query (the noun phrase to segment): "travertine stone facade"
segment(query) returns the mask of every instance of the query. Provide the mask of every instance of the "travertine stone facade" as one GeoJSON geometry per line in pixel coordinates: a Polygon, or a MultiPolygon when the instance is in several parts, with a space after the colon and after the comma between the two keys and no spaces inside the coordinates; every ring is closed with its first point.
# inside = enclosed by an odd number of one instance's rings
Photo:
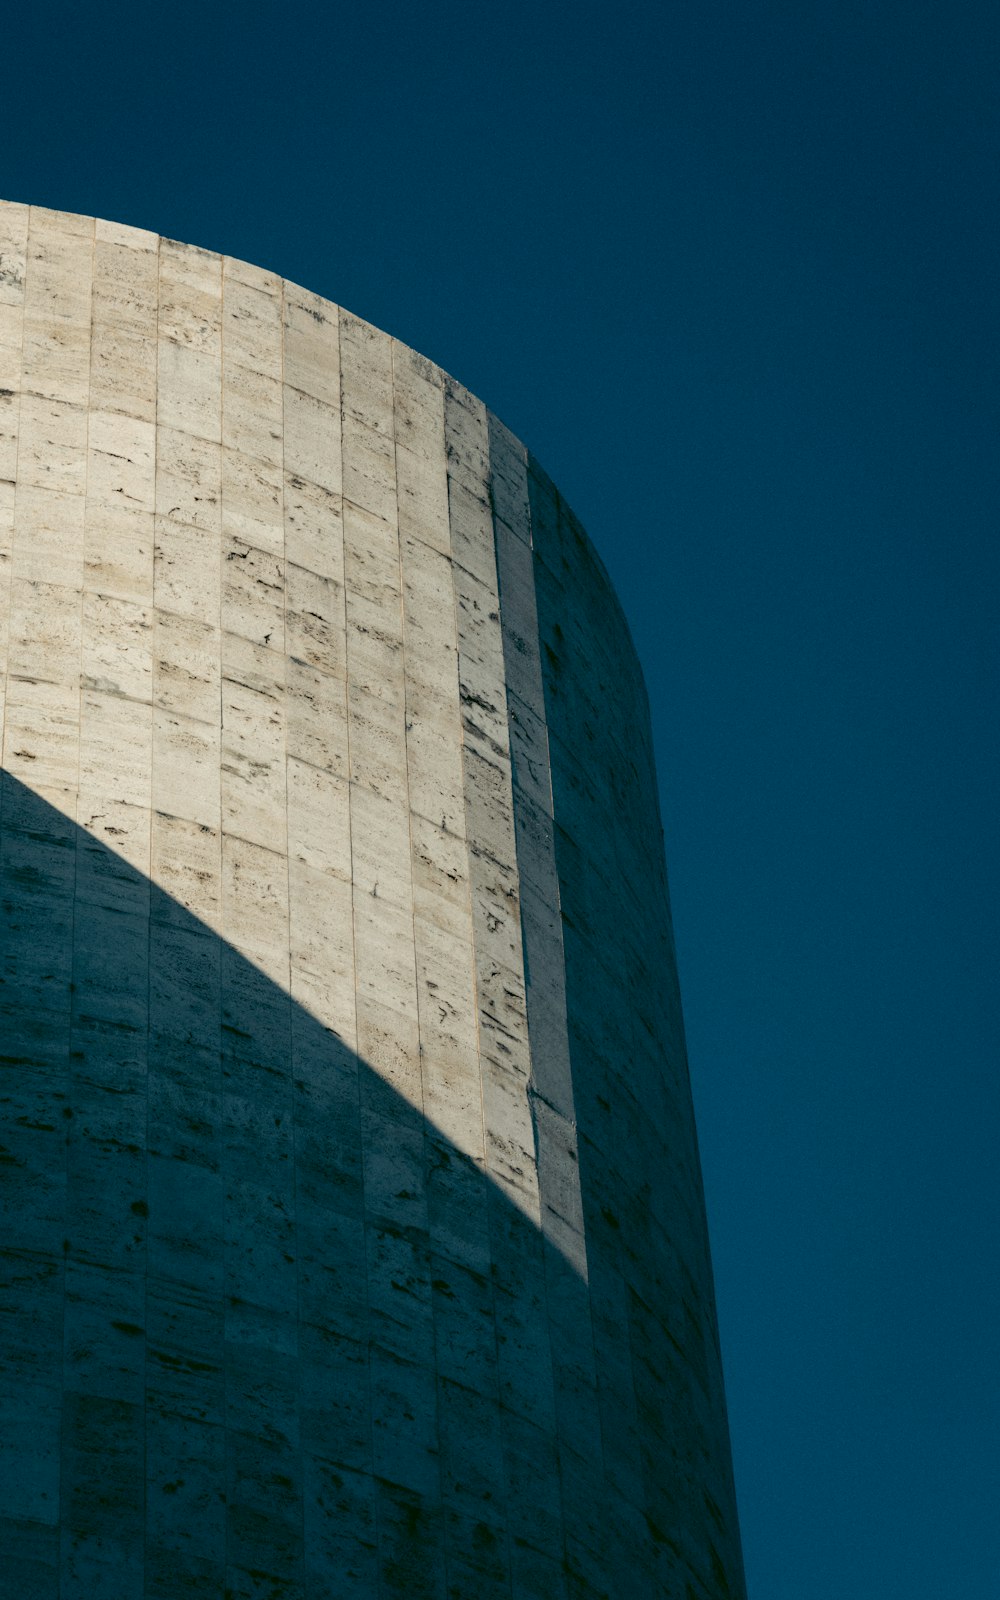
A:
{"type": "Polygon", "coordinates": [[[0,1556],[11,1596],[72,1600],[432,1597],[436,1600],[701,1600],[743,1593],[706,1233],[676,980],[646,698],[628,633],[604,572],[569,508],[519,442],[464,388],[412,351],[321,298],[246,264],[100,220],[0,205],[0,629],[3,730],[0,1016],[0,1556]]]}

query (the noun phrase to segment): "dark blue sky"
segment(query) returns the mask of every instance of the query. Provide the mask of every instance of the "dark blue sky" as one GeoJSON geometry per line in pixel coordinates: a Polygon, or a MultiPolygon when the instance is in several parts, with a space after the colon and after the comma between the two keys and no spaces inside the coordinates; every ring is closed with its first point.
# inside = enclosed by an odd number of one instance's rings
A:
{"type": "Polygon", "coordinates": [[[1000,14],[995,5],[687,0],[648,9],[571,5],[437,6],[37,4],[5,12],[0,194],[140,225],[258,262],[344,304],[449,368],[526,439],[593,533],[631,620],[653,703],[680,963],[711,1220],[750,1600],[933,1600],[1000,1589],[997,918],[998,880],[998,239],[1000,235],[1000,14]]]}

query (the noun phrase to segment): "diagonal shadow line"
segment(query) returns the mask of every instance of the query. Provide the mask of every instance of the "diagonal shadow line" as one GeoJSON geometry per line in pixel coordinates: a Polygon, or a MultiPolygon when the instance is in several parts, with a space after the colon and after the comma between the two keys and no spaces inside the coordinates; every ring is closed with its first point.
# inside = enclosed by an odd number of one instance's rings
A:
{"type": "Polygon", "coordinates": [[[585,1284],[481,1167],[439,1133],[341,1040],[175,899],[9,774],[3,774],[0,1144],[1,1536],[13,1594],[65,1600],[160,1596],[294,1597],[452,1596],[609,1596],[629,1571],[629,1595],[666,1594],[671,1548],[605,1475],[579,1431],[590,1402],[574,1357],[575,1331],[589,1322],[585,1284]]]}

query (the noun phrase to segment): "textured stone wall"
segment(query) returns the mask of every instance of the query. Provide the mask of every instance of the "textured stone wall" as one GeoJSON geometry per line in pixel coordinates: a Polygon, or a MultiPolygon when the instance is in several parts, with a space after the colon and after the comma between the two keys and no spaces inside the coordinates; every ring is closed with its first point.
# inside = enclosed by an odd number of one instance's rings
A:
{"type": "Polygon", "coordinates": [[[648,717],[641,675],[608,579],[572,513],[518,441],[467,391],[421,357],[331,303],[246,264],[98,220],[0,205],[0,630],[4,768],[0,804],[0,1543],[12,1596],[73,1600],[433,1597],[437,1600],[700,1600],[743,1593],[705,1224],[672,945],[648,717]]]}

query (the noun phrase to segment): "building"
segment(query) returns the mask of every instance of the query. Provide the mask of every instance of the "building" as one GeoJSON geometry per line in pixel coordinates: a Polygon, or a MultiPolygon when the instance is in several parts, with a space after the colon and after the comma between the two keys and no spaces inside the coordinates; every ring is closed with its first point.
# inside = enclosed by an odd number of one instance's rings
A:
{"type": "Polygon", "coordinates": [[[594,548],[545,473],[478,400],[425,359],[323,299],[243,263],[102,221],[7,204],[0,211],[0,622],[4,644],[0,1041],[2,1061],[0,1542],[12,1595],[43,1600],[266,1599],[711,1600],[744,1594],[707,1238],[676,978],[646,696],[626,625],[594,548]]]}

